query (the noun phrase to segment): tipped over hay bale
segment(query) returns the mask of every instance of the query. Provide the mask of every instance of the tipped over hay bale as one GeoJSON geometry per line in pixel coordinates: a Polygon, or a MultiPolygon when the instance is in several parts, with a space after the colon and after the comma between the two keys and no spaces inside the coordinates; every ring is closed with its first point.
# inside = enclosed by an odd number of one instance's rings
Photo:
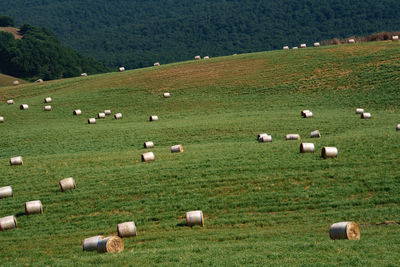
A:
{"type": "Polygon", "coordinates": [[[315,151],[315,147],[313,143],[301,143],[300,148],[300,153],[314,153],[315,151]]]}
{"type": "Polygon", "coordinates": [[[28,104],[21,104],[20,106],[20,110],[27,110],[29,108],[28,104]]]}
{"type": "Polygon", "coordinates": [[[13,81],[13,85],[19,85],[19,81],[15,80],[17,81],[13,81]]]}
{"type": "Polygon", "coordinates": [[[263,135],[257,140],[260,142],[272,142],[272,136],[268,135],[263,135]]]}
{"type": "Polygon", "coordinates": [[[165,92],[164,94],[163,92],[163,97],[165,98],[169,98],[170,97],[170,93],[169,92],[165,92]]]}
{"type": "Polygon", "coordinates": [[[76,115],[77,116],[82,114],[82,111],[79,109],[73,111],[73,115],[76,115]]]}
{"type": "Polygon", "coordinates": [[[100,240],[99,241],[97,244],[97,252],[101,253],[105,253],[107,252],[109,253],[120,252],[124,250],[124,245],[123,241],[120,237],[116,236],[110,236],[100,240]]]}
{"type": "Polygon", "coordinates": [[[300,135],[298,134],[287,134],[286,136],[286,140],[300,140],[300,135]]]}
{"type": "Polygon", "coordinates": [[[320,45],[320,43],[319,42],[315,42],[313,45],[315,46],[313,47],[319,47],[320,45]]]}
{"type": "Polygon", "coordinates": [[[47,97],[44,99],[44,103],[51,103],[52,102],[52,98],[51,97],[47,97]]]}
{"type": "Polygon", "coordinates": [[[313,114],[310,110],[309,112],[305,112],[303,116],[303,118],[312,118],[313,116],[313,114]]]}
{"type": "Polygon", "coordinates": [[[289,46],[283,46],[283,50],[289,50],[289,46]]]}
{"type": "Polygon", "coordinates": [[[39,214],[43,214],[43,208],[42,204],[40,200],[36,200],[34,201],[30,201],[25,203],[25,212],[27,215],[41,213],[39,214]]]}
{"type": "Polygon", "coordinates": [[[156,62],[152,65],[156,66],[160,66],[160,63],[158,62],[156,62]]]}
{"type": "Polygon", "coordinates": [[[354,44],[355,42],[355,40],[354,39],[350,39],[349,38],[348,43],[354,44]]]}
{"type": "Polygon", "coordinates": [[[196,60],[200,60],[201,59],[200,55],[198,55],[193,58],[196,60]]]}
{"type": "Polygon", "coordinates": [[[114,113],[114,118],[117,119],[122,119],[122,113],[116,113],[115,115],[114,113]]]}
{"type": "Polygon", "coordinates": [[[320,138],[321,136],[319,130],[315,130],[316,131],[312,131],[310,134],[310,138],[320,138]]]}
{"type": "Polygon", "coordinates": [[[292,47],[293,51],[294,50],[298,49],[298,47],[292,47]]]}
{"type": "Polygon", "coordinates": [[[158,121],[158,116],[154,115],[151,115],[149,119],[151,121],[158,121]]]}
{"type": "Polygon", "coordinates": [[[104,236],[98,235],[99,236],[95,236],[87,238],[83,240],[82,245],[83,251],[97,251],[97,246],[100,240],[101,240],[105,237],[104,236]]]}
{"type": "Polygon", "coordinates": [[[10,158],[10,165],[23,165],[23,158],[20,156],[16,157],[14,157],[10,158]]]}
{"type": "Polygon", "coordinates": [[[323,147],[321,152],[321,156],[324,158],[326,158],[337,157],[338,153],[338,149],[335,147],[323,147]]]}
{"type": "Polygon", "coordinates": [[[76,185],[75,180],[71,177],[67,178],[65,178],[60,181],[59,182],[60,187],[62,192],[67,191],[65,190],[75,189],[76,187],[76,185]]]}
{"type": "Polygon", "coordinates": [[[104,114],[107,116],[111,115],[111,110],[104,110],[104,114]]]}
{"type": "Polygon", "coordinates": [[[152,141],[148,141],[144,143],[144,148],[153,148],[154,147],[154,143],[152,141]]]}
{"type": "Polygon", "coordinates": [[[183,146],[181,144],[177,145],[171,146],[170,151],[171,149],[171,153],[176,153],[183,152],[183,146]]]}
{"type": "Polygon", "coordinates": [[[336,239],[340,239],[359,240],[360,238],[360,231],[357,224],[354,222],[338,222],[340,223],[335,223],[330,226],[329,234],[331,239],[335,240],[336,239]]]}
{"type": "Polygon", "coordinates": [[[308,110],[302,110],[301,112],[301,116],[304,117],[305,113],[310,112],[312,111],[308,110]]]}
{"type": "Polygon", "coordinates": [[[6,187],[1,187],[0,190],[0,199],[4,198],[13,197],[13,192],[11,186],[4,186],[6,187]]]}
{"type": "Polygon", "coordinates": [[[11,215],[13,216],[8,216],[0,218],[0,230],[3,231],[16,228],[17,226],[17,221],[15,217],[15,216],[11,215]]]}
{"type": "Polygon", "coordinates": [[[120,72],[125,71],[125,67],[119,67],[119,70],[120,72]]]}
{"type": "Polygon", "coordinates": [[[8,101],[7,99],[7,104],[12,105],[10,104],[14,104],[14,100],[10,99],[8,101]]]}
{"type": "Polygon", "coordinates": [[[89,118],[88,120],[88,124],[96,124],[96,119],[94,118],[89,118]]]}
{"type": "Polygon", "coordinates": [[[301,43],[300,48],[306,48],[306,44],[302,44],[301,43]]]}
{"type": "Polygon", "coordinates": [[[147,153],[143,153],[141,157],[142,161],[145,162],[151,161],[155,161],[155,156],[153,152],[145,152],[147,153]]]}
{"type": "Polygon", "coordinates": [[[195,225],[200,225],[202,228],[204,225],[204,221],[203,214],[201,210],[195,210],[197,211],[192,211],[186,212],[186,224],[191,227],[195,225]]]}
{"type": "Polygon", "coordinates": [[[51,111],[52,109],[53,108],[49,105],[47,105],[44,107],[44,111],[51,111]]]}
{"type": "Polygon", "coordinates": [[[371,113],[365,113],[365,112],[361,114],[361,119],[367,119],[371,118],[371,113]]]}
{"type": "Polygon", "coordinates": [[[400,131],[400,124],[397,124],[396,126],[396,130],[399,131],[400,131]]]}
{"type": "Polygon", "coordinates": [[[105,113],[98,113],[98,118],[100,119],[104,119],[106,117],[105,113]]]}
{"type": "Polygon", "coordinates": [[[136,227],[134,222],[132,220],[131,222],[127,222],[121,223],[117,225],[118,236],[122,238],[125,237],[137,236],[136,235],[136,227]]]}
{"type": "Polygon", "coordinates": [[[209,59],[211,57],[207,56],[204,56],[203,59],[209,59]]]}
{"type": "Polygon", "coordinates": [[[85,77],[89,75],[86,73],[80,73],[82,74],[80,75],[85,77]]]}
{"type": "Polygon", "coordinates": [[[0,123],[3,123],[4,121],[4,117],[2,116],[0,116],[0,123]]]}
{"type": "Polygon", "coordinates": [[[399,38],[396,34],[395,36],[392,36],[392,40],[395,41],[399,40],[399,38]]]}
{"type": "Polygon", "coordinates": [[[355,112],[356,114],[360,114],[364,113],[364,109],[360,108],[356,108],[355,112]]]}

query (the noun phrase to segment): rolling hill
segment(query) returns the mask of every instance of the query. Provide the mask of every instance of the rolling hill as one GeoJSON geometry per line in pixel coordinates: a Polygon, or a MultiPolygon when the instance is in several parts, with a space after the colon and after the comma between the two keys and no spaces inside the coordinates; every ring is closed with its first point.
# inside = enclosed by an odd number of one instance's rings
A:
{"type": "Polygon", "coordinates": [[[5,86],[12,86],[14,81],[18,81],[20,85],[21,84],[26,83],[26,81],[7,75],[3,74],[0,73],[0,87],[5,86]]]}
{"type": "Polygon", "coordinates": [[[105,266],[137,265],[142,266],[264,266],[268,265],[305,266],[395,266],[400,264],[400,179],[398,170],[400,146],[400,134],[395,125],[400,122],[399,105],[400,44],[392,41],[264,52],[183,62],[130,71],[94,75],[12,87],[0,87],[0,114],[5,120],[0,126],[0,186],[12,185],[14,198],[0,199],[0,217],[15,215],[18,221],[18,228],[1,232],[0,260],[4,265],[105,266]],[[115,254],[99,254],[95,252],[82,252],[82,239],[96,235],[116,235],[117,223],[134,221],[137,227],[137,237],[124,239],[125,251],[115,254]],[[361,229],[361,240],[330,240],[328,232],[330,224],[342,221],[355,221],[361,229]],[[205,213],[205,227],[185,227],[185,212],[199,209],[205,213]],[[87,119],[106,109],[123,114],[123,120],[98,119],[96,124],[88,125],[87,119]],[[40,199],[45,210],[43,215],[24,215],[24,202],[40,199]],[[58,181],[66,177],[74,177],[77,187],[74,191],[60,192],[58,181]],[[338,147],[338,158],[324,159],[319,155],[323,146],[338,147]],[[299,148],[301,142],[315,143],[315,153],[301,154],[299,148]],[[272,136],[272,143],[257,143],[256,136],[264,131],[272,136]],[[9,158],[23,155],[24,166],[9,166],[9,158]],[[363,108],[372,114],[372,119],[360,119],[354,108],[363,108]],[[155,162],[141,162],[141,154],[153,150],[155,162]],[[52,112],[43,112],[43,98],[52,97],[52,112]],[[300,110],[309,109],[315,114],[313,118],[305,119],[300,116],[300,110]],[[170,146],[183,144],[184,153],[170,153],[170,146]],[[286,141],[285,134],[299,133],[302,140],[286,141]],[[308,134],[315,129],[320,129],[321,138],[311,139],[308,134]],[[144,141],[154,141],[154,149],[143,149],[144,141]],[[78,108],[84,113],[80,116],[73,116],[72,111],[78,108]],[[149,115],[158,115],[159,121],[149,122],[149,115]],[[29,104],[29,110],[19,110],[19,104],[29,104]],[[16,105],[6,105],[5,100],[13,98],[16,105]],[[162,93],[171,92],[171,98],[163,98],[162,93]]]}

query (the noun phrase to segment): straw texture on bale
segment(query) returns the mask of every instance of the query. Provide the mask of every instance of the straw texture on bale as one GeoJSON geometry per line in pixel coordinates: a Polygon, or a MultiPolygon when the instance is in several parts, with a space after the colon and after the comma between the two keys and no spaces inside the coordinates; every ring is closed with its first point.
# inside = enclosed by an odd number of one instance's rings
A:
{"type": "Polygon", "coordinates": [[[170,151],[171,149],[171,153],[176,153],[183,152],[183,146],[181,144],[177,145],[171,146],[170,151]]]}
{"type": "Polygon", "coordinates": [[[316,131],[312,131],[310,134],[310,138],[320,138],[321,136],[319,130],[315,130],[316,131]]]}
{"type": "Polygon", "coordinates": [[[300,48],[306,48],[306,44],[302,44],[301,43],[300,48]]]}
{"type": "Polygon", "coordinates": [[[44,103],[51,103],[52,102],[52,98],[51,97],[47,97],[44,99],[44,103]]]}
{"type": "Polygon", "coordinates": [[[371,118],[371,113],[365,113],[365,112],[361,114],[361,119],[366,119],[371,118]]]}
{"type": "Polygon", "coordinates": [[[258,141],[261,142],[272,142],[272,136],[268,135],[264,135],[260,137],[258,141]]]}
{"type": "Polygon", "coordinates": [[[120,67],[119,70],[120,72],[125,71],[125,67],[120,67]]]}
{"type": "Polygon", "coordinates": [[[53,108],[49,105],[47,105],[44,107],[44,111],[51,111],[52,109],[53,108]]]}
{"type": "Polygon", "coordinates": [[[348,42],[351,43],[355,43],[355,40],[353,39],[349,39],[348,42]]]}
{"type": "Polygon", "coordinates": [[[152,65],[156,66],[160,66],[160,63],[158,62],[156,62],[152,65]]]}
{"type": "Polygon", "coordinates": [[[290,134],[286,135],[286,140],[300,140],[300,135],[298,134],[290,134]]]}
{"type": "Polygon", "coordinates": [[[314,47],[319,47],[320,45],[320,43],[319,42],[315,42],[314,45],[314,47]]]}
{"type": "Polygon", "coordinates": [[[21,110],[27,110],[29,108],[28,104],[21,104],[20,107],[21,110]]]}
{"type": "Polygon", "coordinates": [[[13,197],[13,193],[12,188],[11,186],[7,186],[3,187],[0,187],[0,199],[9,197],[13,197]]]}
{"type": "Polygon", "coordinates": [[[315,147],[313,143],[301,143],[300,148],[300,153],[314,153],[315,151],[315,147]]]}
{"type": "Polygon", "coordinates": [[[4,121],[4,117],[2,116],[0,116],[0,123],[3,123],[4,121]]]}
{"type": "Polygon", "coordinates": [[[154,143],[152,141],[148,141],[144,143],[144,148],[153,148],[154,147],[154,143]]]}
{"type": "Polygon", "coordinates": [[[169,92],[165,92],[164,94],[163,92],[163,97],[165,98],[169,98],[170,97],[170,93],[169,92]]]}
{"type": "Polygon", "coordinates": [[[120,252],[124,250],[124,243],[122,239],[120,237],[116,236],[110,236],[100,240],[97,245],[97,252],[101,253],[105,253],[107,252],[109,253],[120,252]]]}
{"type": "Polygon", "coordinates": [[[195,210],[197,211],[192,211],[186,212],[186,224],[191,227],[195,225],[199,225],[203,227],[204,225],[204,219],[203,214],[201,210],[195,210]]]}
{"type": "Polygon", "coordinates": [[[19,81],[15,81],[14,80],[13,85],[19,85],[19,81]]]}
{"type": "Polygon", "coordinates": [[[396,126],[396,130],[399,131],[400,131],[400,124],[397,124],[396,126]]]}
{"type": "Polygon", "coordinates": [[[105,237],[104,236],[98,235],[99,236],[95,236],[84,239],[82,243],[82,247],[83,251],[97,251],[97,246],[100,240],[101,240],[105,237]]]}
{"type": "Polygon", "coordinates": [[[63,192],[70,189],[74,189],[76,188],[76,184],[74,179],[71,177],[67,178],[65,178],[60,181],[59,182],[62,193],[63,192]]]}
{"type": "Polygon", "coordinates": [[[20,156],[16,157],[10,158],[10,165],[23,165],[23,158],[20,156]]]}
{"type": "Polygon", "coordinates": [[[209,59],[211,57],[207,56],[204,56],[203,59],[209,59]]]}
{"type": "Polygon", "coordinates": [[[89,118],[88,120],[88,124],[95,124],[96,123],[96,119],[94,118],[89,118]]]}
{"type": "Polygon", "coordinates": [[[111,115],[111,110],[104,110],[104,114],[107,116],[111,115]]]}
{"type": "Polygon", "coordinates": [[[10,104],[14,104],[14,100],[10,99],[8,101],[7,99],[7,104],[12,105],[10,104]]]}
{"type": "Polygon", "coordinates": [[[284,45],[283,50],[289,50],[289,46],[285,46],[284,45]]]}
{"type": "Polygon", "coordinates": [[[158,121],[158,116],[154,115],[150,116],[150,121],[158,121]]]}
{"type": "Polygon", "coordinates": [[[331,239],[340,239],[359,240],[360,238],[360,231],[357,224],[354,222],[338,222],[340,223],[335,223],[330,226],[329,234],[331,239]]]}
{"type": "Polygon", "coordinates": [[[43,208],[42,204],[40,200],[36,200],[34,201],[30,201],[25,203],[25,212],[27,215],[32,214],[36,214],[38,213],[43,214],[43,208]]]}
{"type": "Polygon", "coordinates": [[[313,114],[310,110],[309,112],[305,112],[303,116],[305,118],[312,118],[313,116],[313,114]]]}
{"type": "Polygon", "coordinates": [[[0,218],[0,230],[3,231],[16,228],[17,226],[17,221],[15,217],[16,216],[10,215],[12,216],[8,216],[0,218]]]}
{"type": "Polygon", "coordinates": [[[356,108],[355,112],[356,114],[360,114],[364,113],[364,109],[360,108],[356,108]]]}
{"type": "Polygon", "coordinates": [[[151,161],[155,161],[155,156],[153,152],[145,152],[147,153],[143,153],[141,157],[142,161],[145,162],[151,161]]]}
{"type": "Polygon", "coordinates": [[[118,236],[122,238],[125,237],[137,236],[136,235],[136,227],[134,222],[132,220],[131,222],[127,222],[121,223],[117,225],[118,236]]]}
{"type": "Polygon", "coordinates": [[[321,152],[321,156],[324,158],[326,158],[337,157],[338,153],[338,149],[335,147],[323,147],[321,152]]]}
{"type": "Polygon", "coordinates": [[[114,113],[114,118],[117,119],[122,119],[122,113],[116,113],[115,115],[114,113]]]}
{"type": "Polygon", "coordinates": [[[81,73],[81,76],[88,76],[87,73],[81,73]]]}
{"type": "Polygon", "coordinates": [[[98,118],[100,119],[104,119],[106,117],[105,113],[98,113],[98,118]]]}
{"type": "Polygon", "coordinates": [[[398,40],[400,38],[396,35],[394,36],[392,36],[392,40],[398,40]]]}
{"type": "Polygon", "coordinates": [[[195,60],[200,60],[201,59],[200,55],[196,55],[198,56],[195,56],[195,60]]]}
{"type": "Polygon", "coordinates": [[[301,112],[301,116],[303,116],[304,118],[305,113],[310,112],[312,111],[309,110],[302,110],[301,112]]]}

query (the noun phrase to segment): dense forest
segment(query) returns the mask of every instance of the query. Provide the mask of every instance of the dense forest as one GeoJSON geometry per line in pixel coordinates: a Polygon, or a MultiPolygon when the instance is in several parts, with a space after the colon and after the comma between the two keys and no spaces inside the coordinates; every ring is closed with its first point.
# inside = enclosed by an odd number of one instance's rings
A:
{"type": "Polygon", "coordinates": [[[17,25],[24,22],[49,28],[66,44],[87,55],[92,56],[110,67],[125,66],[129,68],[148,66],[157,61],[164,63],[192,59],[196,54],[214,56],[277,49],[285,45],[291,46],[338,37],[342,38],[354,35],[368,35],[375,32],[386,31],[398,31],[400,27],[399,13],[400,5],[398,0],[260,0],[95,0],[1,0],[0,5],[0,13],[14,17],[17,25]]]}
{"type": "MultiPolygon", "coordinates": [[[[59,40],[48,30],[44,28],[34,27],[28,24],[23,24],[18,32],[24,37],[21,39],[15,39],[13,34],[6,32],[0,31],[0,72],[9,75],[30,80],[41,79],[47,80],[77,76],[84,72],[91,74],[107,71],[107,68],[93,59],[86,56],[81,55],[73,49],[62,46],[59,40]]],[[[0,25],[4,26],[12,26],[12,19],[0,25]]],[[[0,15],[0,22],[2,17],[0,15]]]]}

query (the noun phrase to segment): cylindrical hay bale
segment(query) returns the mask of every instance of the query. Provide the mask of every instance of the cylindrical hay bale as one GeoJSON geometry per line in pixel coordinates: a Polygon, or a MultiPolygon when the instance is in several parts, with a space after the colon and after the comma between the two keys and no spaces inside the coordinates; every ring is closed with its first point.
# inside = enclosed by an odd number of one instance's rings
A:
{"type": "Polygon", "coordinates": [[[199,56],[198,54],[196,57],[195,55],[195,60],[200,60],[201,58],[200,54],[199,56]]]}
{"type": "Polygon", "coordinates": [[[353,39],[349,39],[348,42],[354,44],[355,42],[355,40],[353,39]]]}
{"type": "Polygon", "coordinates": [[[15,217],[15,216],[11,215],[13,216],[8,216],[1,218],[0,219],[0,230],[2,231],[16,228],[17,226],[17,221],[15,217]]]}
{"type": "Polygon", "coordinates": [[[63,192],[70,189],[74,189],[76,188],[76,184],[74,179],[71,177],[67,178],[65,178],[60,181],[59,182],[62,193],[63,192]]]}
{"type": "Polygon", "coordinates": [[[209,59],[211,57],[207,56],[204,56],[203,59],[209,59]]]}
{"type": "Polygon", "coordinates": [[[105,118],[106,117],[105,113],[98,113],[98,118],[101,119],[105,118]]]}
{"type": "Polygon", "coordinates": [[[118,114],[114,114],[114,118],[117,119],[122,119],[122,113],[116,113],[118,114]]]}
{"type": "Polygon", "coordinates": [[[30,201],[25,203],[25,211],[27,215],[39,213],[43,214],[43,208],[42,204],[40,200],[36,200],[34,201],[30,201]]]}
{"type": "Polygon", "coordinates": [[[314,47],[319,47],[320,45],[320,43],[319,42],[315,42],[314,45],[314,47]]]}
{"type": "Polygon", "coordinates": [[[310,110],[309,112],[305,112],[303,117],[306,118],[312,118],[313,116],[313,114],[310,110]]]}
{"type": "Polygon", "coordinates": [[[0,199],[9,197],[13,197],[13,192],[11,186],[4,186],[6,187],[1,187],[0,190],[0,199]]]}
{"type": "Polygon", "coordinates": [[[154,147],[154,143],[152,141],[148,141],[144,143],[144,148],[153,148],[154,147]]]}
{"type": "Polygon", "coordinates": [[[99,236],[95,236],[88,238],[84,239],[82,243],[83,252],[84,251],[95,251],[97,250],[97,246],[100,240],[101,240],[105,237],[104,236],[98,235],[99,236]]]}
{"type": "Polygon", "coordinates": [[[396,130],[399,131],[400,131],[400,124],[397,124],[396,126],[396,130]]]}
{"type": "Polygon", "coordinates": [[[158,121],[158,116],[154,115],[151,115],[150,117],[150,121],[158,121]]]}
{"type": "Polygon", "coordinates": [[[0,116],[0,123],[3,123],[4,121],[4,117],[2,116],[0,116]]]}
{"type": "Polygon", "coordinates": [[[17,81],[13,81],[13,85],[19,85],[19,81],[15,80],[17,81]]]}
{"type": "Polygon", "coordinates": [[[163,92],[163,97],[165,98],[169,98],[170,97],[170,93],[169,92],[165,92],[164,94],[163,92]]]}
{"type": "Polygon", "coordinates": [[[300,135],[298,134],[290,134],[286,135],[286,140],[300,140],[300,135]]]}
{"type": "Polygon", "coordinates": [[[152,65],[156,66],[160,66],[160,63],[158,62],[156,62],[152,65]]]}
{"type": "Polygon", "coordinates": [[[302,44],[301,43],[300,48],[306,48],[306,44],[302,44]]]}
{"type": "Polygon", "coordinates": [[[312,131],[310,134],[310,138],[320,138],[321,136],[319,130],[315,130],[316,131],[312,131]]]}
{"type": "Polygon", "coordinates": [[[73,111],[73,115],[76,115],[77,116],[82,114],[82,111],[79,109],[73,111]]]}
{"type": "Polygon", "coordinates": [[[392,36],[392,40],[396,41],[400,39],[399,38],[396,34],[395,36],[392,36]]]}
{"type": "Polygon", "coordinates": [[[119,70],[120,72],[125,71],[125,67],[119,67],[119,70]]]}
{"type": "Polygon", "coordinates": [[[196,210],[198,211],[192,211],[186,212],[186,224],[191,227],[195,225],[200,225],[202,228],[204,225],[204,221],[203,214],[201,210],[196,210]]]}
{"type": "Polygon", "coordinates": [[[26,104],[22,104],[21,106],[20,104],[20,109],[22,110],[26,110],[30,107],[26,104]]]}
{"type": "Polygon", "coordinates": [[[285,46],[284,45],[283,50],[289,50],[289,46],[285,46]]]}
{"type": "Polygon", "coordinates": [[[360,238],[360,231],[357,224],[354,222],[338,222],[340,223],[335,223],[330,226],[329,234],[331,239],[340,239],[359,240],[360,238]]]}
{"type": "Polygon", "coordinates": [[[104,114],[107,116],[111,115],[111,110],[104,110],[104,114]]]}
{"type": "Polygon", "coordinates": [[[262,134],[258,134],[257,139],[259,141],[261,140],[259,139],[263,136],[268,136],[268,134],[266,133],[260,133],[262,134]]]}
{"type": "Polygon", "coordinates": [[[177,145],[171,146],[170,151],[171,149],[171,153],[176,153],[183,152],[183,146],[181,144],[177,145]]]}
{"type": "Polygon", "coordinates": [[[272,142],[272,136],[268,135],[264,135],[259,138],[259,142],[272,142]]]}
{"type": "Polygon", "coordinates": [[[23,165],[23,158],[20,156],[16,157],[10,158],[10,165],[23,165]]]}
{"type": "Polygon", "coordinates": [[[313,143],[301,143],[300,148],[300,153],[314,153],[315,151],[315,147],[313,143]]]}
{"type": "Polygon", "coordinates": [[[43,83],[43,79],[39,79],[34,82],[38,83],[43,83]]]}
{"type": "Polygon", "coordinates": [[[47,105],[44,107],[44,111],[51,111],[52,109],[53,108],[49,105],[47,105]]]}
{"type": "Polygon", "coordinates": [[[360,114],[364,113],[364,109],[360,108],[356,108],[355,112],[356,114],[360,114]]]}
{"type": "Polygon", "coordinates": [[[125,222],[117,225],[118,236],[122,238],[125,237],[137,236],[136,235],[136,227],[134,222],[132,221],[130,222],[125,222]]]}
{"type": "Polygon", "coordinates": [[[14,104],[14,100],[10,99],[8,101],[7,99],[7,104],[12,105],[10,104],[14,104]]]}
{"type": "Polygon", "coordinates": [[[141,157],[143,162],[154,161],[155,161],[155,156],[153,152],[145,152],[147,153],[143,153],[141,157]]]}
{"type": "Polygon", "coordinates": [[[89,118],[88,120],[88,124],[95,124],[96,123],[96,119],[94,118],[89,118]]]}
{"type": "Polygon", "coordinates": [[[312,111],[309,110],[302,110],[301,112],[301,116],[303,116],[304,118],[305,113],[310,112],[312,111]]]}
{"type": "Polygon", "coordinates": [[[371,118],[371,113],[365,113],[365,112],[361,114],[361,119],[366,119],[371,118]]]}
{"type": "Polygon", "coordinates": [[[123,241],[120,237],[116,236],[111,236],[100,240],[97,245],[97,252],[101,253],[105,253],[107,252],[109,253],[120,252],[124,250],[124,245],[123,241]]]}
{"type": "Polygon", "coordinates": [[[47,97],[44,99],[44,103],[51,103],[52,102],[52,98],[51,97],[47,97]]]}
{"type": "Polygon", "coordinates": [[[81,73],[81,76],[88,76],[88,74],[86,73],[81,73]]]}
{"type": "Polygon", "coordinates": [[[298,47],[292,47],[293,50],[298,49],[298,47]]]}
{"type": "Polygon", "coordinates": [[[323,147],[322,150],[321,155],[324,159],[325,158],[337,157],[338,153],[338,149],[335,147],[323,147]]]}

